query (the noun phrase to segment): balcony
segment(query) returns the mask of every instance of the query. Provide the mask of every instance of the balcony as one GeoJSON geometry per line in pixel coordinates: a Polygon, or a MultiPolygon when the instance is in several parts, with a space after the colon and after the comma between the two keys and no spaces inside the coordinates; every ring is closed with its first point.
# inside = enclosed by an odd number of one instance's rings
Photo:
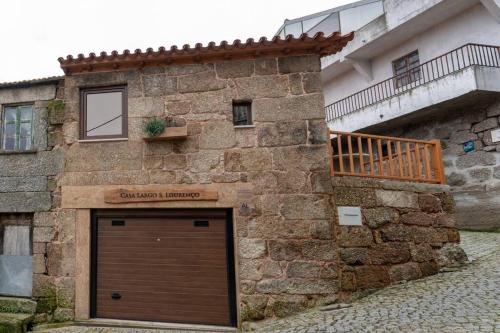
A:
{"type": "Polygon", "coordinates": [[[439,140],[425,141],[391,137],[334,131],[330,131],[331,142],[330,149],[330,170],[331,176],[353,176],[437,184],[444,184],[445,180],[441,146],[439,140]]]}
{"type": "Polygon", "coordinates": [[[410,113],[430,107],[477,91],[500,92],[500,47],[496,46],[473,44],[467,44],[463,46],[424,63],[404,73],[385,80],[331,104],[325,107],[326,118],[330,128],[335,130],[354,131],[404,116],[410,113]]]}

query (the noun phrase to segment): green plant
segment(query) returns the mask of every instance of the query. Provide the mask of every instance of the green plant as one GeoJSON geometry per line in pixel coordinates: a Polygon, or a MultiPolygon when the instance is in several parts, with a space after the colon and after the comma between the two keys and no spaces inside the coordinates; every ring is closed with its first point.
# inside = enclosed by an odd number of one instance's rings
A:
{"type": "Polygon", "coordinates": [[[154,137],[160,135],[164,130],[167,126],[167,122],[165,119],[161,118],[151,118],[144,122],[144,126],[143,127],[145,134],[149,137],[154,137]]]}
{"type": "Polygon", "coordinates": [[[63,111],[65,107],[65,104],[63,100],[59,99],[55,99],[48,102],[47,107],[50,111],[54,111],[58,112],[59,111],[63,111]]]}

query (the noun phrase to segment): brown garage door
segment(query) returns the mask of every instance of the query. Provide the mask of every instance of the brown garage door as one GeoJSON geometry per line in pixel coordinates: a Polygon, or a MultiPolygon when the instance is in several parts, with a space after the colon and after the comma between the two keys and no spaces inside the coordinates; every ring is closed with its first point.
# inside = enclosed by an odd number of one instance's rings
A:
{"type": "Polygon", "coordinates": [[[231,230],[225,211],[151,211],[147,212],[135,211],[98,211],[93,220],[94,248],[94,286],[93,317],[135,320],[206,324],[231,326],[235,325],[232,262],[231,230]]]}

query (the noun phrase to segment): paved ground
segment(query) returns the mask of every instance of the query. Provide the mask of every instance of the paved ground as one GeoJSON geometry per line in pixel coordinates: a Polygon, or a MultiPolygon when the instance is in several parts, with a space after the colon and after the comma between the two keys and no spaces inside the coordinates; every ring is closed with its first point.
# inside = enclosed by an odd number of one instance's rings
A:
{"type": "MultiPolygon", "coordinates": [[[[261,324],[256,331],[260,333],[276,333],[379,332],[444,333],[487,332],[500,333],[500,233],[462,232],[462,245],[472,263],[457,271],[444,273],[427,278],[398,285],[381,290],[354,303],[351,307],[325,312],[315,309],[305,313],[280,320],[261,324]]],[[[60,333],[155,333],[166,332],[171,333],[179,331],[91,328],[74,327],[49,331],[60,333]]]]}

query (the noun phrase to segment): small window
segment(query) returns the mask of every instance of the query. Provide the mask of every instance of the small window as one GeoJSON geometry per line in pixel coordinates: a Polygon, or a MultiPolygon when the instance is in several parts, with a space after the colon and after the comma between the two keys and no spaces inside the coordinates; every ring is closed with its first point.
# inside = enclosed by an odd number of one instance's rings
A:
{"type": "Polygon", "coordinates": [[[251,102],[245,101],[247,102],[233,102],[233,122],[234,126],[241,126],[252,125],[251,106],[251,102]]]}
{"type": "Polygon", "coordinates": [[[33,135],[32,136],[33,122],[33,109],[32,105],[20,105],[18,106],[7,106],[3,108],[2,129],[2,150],[9,151],[26,151],[32,149],[33,135]]]}
{"type": "Polygon", "coordinates": [[[419,80],[420,78],[419,57],[418,50],[417,50],[394,61],[393,62],[393,67],[394,75],[396,76],[395,80],[395,84],[396,88],[399,88],[419,80]]]}
{"type": "Polygon", "coordinates": [[[122,138],[126,138],[128,130],[127,119],[127,93],[125,85],[116,87],[94,88],[81,90],[81,111],[80,138],[84,140],[122,138]]]}

